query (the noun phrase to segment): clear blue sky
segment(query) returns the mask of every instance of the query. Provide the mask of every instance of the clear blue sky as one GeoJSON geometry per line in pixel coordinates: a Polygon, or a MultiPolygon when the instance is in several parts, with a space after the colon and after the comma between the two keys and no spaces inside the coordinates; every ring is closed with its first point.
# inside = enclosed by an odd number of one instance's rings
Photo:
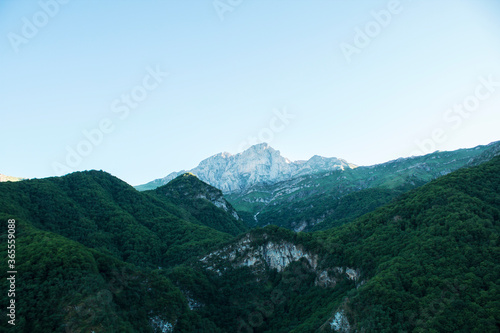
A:
{"type": "Polygon", "coordinates": [[[368,165],[432,150],[450,150],[484,144],[500,139],[500,2],[495,0],[429,0],[371,1],[281,0],[117,1],[68,1],[61,5],[54,0],[24,1],[0,1],[0,141],[0,173],[15,176],[37,178],[63,174],[72,170],[103,169],[134,185],[164,176],[171,172],[195,167],[202,159],[222,151],[237,153],[249,145],[252,136],[265,140],[292,160],[307,159],[314,155],[343,158],[358,165],[368,165]],[[169,75],[154,78],[149,73],[159,70],[169,75]],[[277,112],[292,114],[283,121],[276,117],[277,112]],[[69,149],[80,155],[67,161],[69,149]],[[93,133],[94,144],[86,138],[84,131],[93,133]]]}

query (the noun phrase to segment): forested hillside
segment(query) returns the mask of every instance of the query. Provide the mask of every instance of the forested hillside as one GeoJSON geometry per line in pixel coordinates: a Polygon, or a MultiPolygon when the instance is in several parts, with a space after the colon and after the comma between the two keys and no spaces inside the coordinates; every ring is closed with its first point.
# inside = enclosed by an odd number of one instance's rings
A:
{"type": "MultiPolygon", "coordinates": [[[[275,226],[255,229],[236,236],[238,223],[229,206],[223,207],[219,192],[188,174],[155,192],[142,193],[109,174],[98,171],[81,172],[62,177],[0,184],[0,216],[2,220],[17,219],[18,297],[18,332],[318,332],[498,332],[500,327],[500,156],[478,166],[458,170],[395,198],[392,193],[368,189],[361,197],[353,193],[336,207],[350,219],[321,232],[298,233],[275,226]],[[358,218],[345,207],[355,207],[360,211],[373,209],[373,198],[387,196],[392,202],[358,218]]],[[[0,285],[6,290],[8,281],[4,279],[0,285]]],[[[7,304],[6,294],[2,294],[1,303],[7,304]]],[[[7,227],[0,235],[5,242],[7,227]]]]}
{"type": "Polygon", "coordinates": [[[187,214],[179,216],[184,219],[213,228],[220,231],[236,235],[248,229],[229,202],[225,200],[221,191],[205,183],[192,174],[186,173],[176,178],[165,185],[150,191],[142,192],[149,194],[158,199],[172,206],[182,208],[187,214]]]}
{"type": "Polygon", "coordinates": [[[228,194],[227,198],[251,226],[264,226],[270,224],[278,225],[296,231],[312,231],[325,230],[352,220],[376,208],[388,203],[399,195],[460,168],[479,164],[500,153],[500,142],[494,142],[488,145],[453,151],[438,151],[422,156],[403,158],[376,165],[312,174],[270,185],[258,184],[245,191],[228,194]],[[367,207],[361,210],[358,201],[367,203],[367,207]]]}
{"type": "Polygon", "coordinates": [[[241,237],[201,260],[199,264],[174,270],[170,278],[201,304],[196,312],[230,331],[238,329],[244,332],[311,332],[316,331],[363,332],[498,332],[500,325],[500,263],[500,157],[478,167],[460,170],[407,193],[400,199],[341,227],[318,233],[293,233],[272,226],[250,232],[248,239],[241,237]],[[214,289],[201,287],[206,286],[218,286],[214,289]],[[275,263],[288,263],[282,267],[275,263]]]}
{"type": "Polygon", "coordinates": [[[2,211],[15,218],[22,218],[39,228],[46,231],[54,232],[79,242],[87,246],[115,256],[131,263],[156,267],[185,261],[189,257],[201,253],[207,248],[230,238],[229,234],[221,232],[184,220],[179,217],[189,215],[180,207],[167,205],[159,200],[137,191],[123,181],[106,173],[97,171],[74,173],[64,177],[30,180],[14,183],[0,183],[0,199],[2,211]]]}
{"type": "MultiPolygon", "coordinates": [[[[180,206],[170,205],[140,192],[115,177],[100,171],[72,173],[66,177],[29,180],[13,183],[0,183],[0,215],[5,224],[9,219],[17,220],[17,257],[19,276],[18,300],[23,300],[24,306],[18,311],[20,332],[76,332],[93,329],[97,332],[120,332],[151,331],[151,327],[162,327],[177,320],[187,308],[187,303],[183,295],[160,272],[190,259],[231,238],[230,234],[204,226],[180,206]],[[181,216],[190,216],[190,221],[182,220],[181,216]],[[141,309],[137,308],[137,304],[145,304],[141,309]]],[[[222,209],[216,207],[212,210],[219,218],[230,219],[222,209]]],[[[7,227],[2,230],[2,240],[7,238],[7,227]]],[[[6,300],[6,294],[2,294],[2,300],[6,300]]]]}
{"type": "MultiPolygon", "coordinates": [[[[175,322],[184,313],[188,311],[182,293],[168,280],[159,273],[139,268],[129,264],[56,234],[38,230],[22,220],[17,220],[17,278],[16,282],[17,316],[17,325],[6,330],[6,320],[2,320],[3,332],[151,332],[151,328],[161,323],[175,322]]],[[[1,300],[3,305],[7,303],[7,293],[2,293],[1,300]]],[[[3,290],[8,290],[6,279],[2,279],[1,286],[3,290]]]]}
{"type": "Polygon", "coordinates": [[[500,156],[475,168],[460,170],[441,178],[407,194],[399,200],[338,229],[332,229],[315,235],[326,247],[333,257],[360,268],[366,284],[351,293],[341,307],[354,328],[370,331],[449,332],[498,332],[500,327],[500,240],[500,156]]]}

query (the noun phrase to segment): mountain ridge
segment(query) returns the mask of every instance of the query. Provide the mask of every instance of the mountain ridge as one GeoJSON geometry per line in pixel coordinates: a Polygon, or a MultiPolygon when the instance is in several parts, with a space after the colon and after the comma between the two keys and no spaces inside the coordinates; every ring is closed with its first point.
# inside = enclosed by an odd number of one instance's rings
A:
{"type": "Polygon", "coordinates": [[[238,154],[233,154],[226,152],[219,153],[202,160],[195,168],[171,173],[165,177],[156,179],[145,184],[134,186],[139,191],[151,190],[166,184],[175,178],[185,173],[191,173],[195,175],[201,180],[221,190],[226,195],[231,195],[250,190],[255,187],[273,185],[299,177],[324,173],[339,170],[347,170],[359,168],[374,168],[383,165],[410,161],[434,154],[443,154],[462,151],[472,151],[476,149],[485,149],[481,156],[474,156],[466,164],[471,166],[479,164],[492,158],[500,153],[500,140],[491,143],[470,148],[463,148],[451,151],[436,151],[432,153],[420,156],[402,157],[384,162],[371,165],[357,165],[340,158],[314,155],[309,159],[292,161],[281,155],[280,151],[276,150],[266,143],[257,144],[238,154]]]}
{"type": "Polygon", "coordinates": [[[152,190],[141,192],[159,199],[164,202],[181,208],[187,212],[190,216],[180,216],[185,219],[192,220],[195,223],[210,227],[216,230],[229,233],[233,235],[237,235],[242,232],[247,231],[247,227],[229,202],[227,202],[220,190],[200,180],[194,174],[186,173],[177,177],[167,184],[152,190]]]}
{"type": "MultiPolygon", "coordinates": [[[[25,332],[81,332],[290,332],[498,332],[500,317],[498,298],[500,211],[500,156],[480,164],[497,153],[498,144],[476,150],[473,159],[467,150],[451,154],[433,153],[415,166],[407,160],[406,169],[428,177],[440,176],[442,169],[432,169],[432,164],[455,163],[481,165],[462,168],[405,193],[389,204],[375,209],[349,223],[320,232],[296,232],[272,225],[236,235],[217,231],[200,220],[196,225],[197,214],[206,215],[205,207],[195,206],[200,202],[219,210],[215,203],[227,205],[218,212],[232,216],[229,207],[221,198],[221,192],[191,175],[181,176],[158,191],[165,201],[147,192],[139,192],[121,180],[103,171],[78,172],[62,177],[0,183],[0,216],[4,221],[15,218],[20,292],[24,305],[18,308],[19,328],[25,332]]],[[[399,180],[415,180],[391,171],[401,167],[400,161],[374,168],[390,171],[372,175],[374,183],[396,186],[399,180]]],[[[339,176],[349,176],[356,180],[355,170],[333,172],[322,186],[332,187],[339,176]]],[[[299,200],[303,194],[314,194],[315,186],[300,194],[297,190],[288,199],[299,200]]],[[[5,278],[0,285],[6,291],[9,284],[5,278]]],[[[5,227],[0,236],[7,240],[8,233],[5,227]]],[[[0,299],[3,303],[9,302],[5,292],[0,299]]],[[[303,176],[313,181],[322,176],[303,176]]],[[[5,320],[0,327],[8,326],[5,320]]]]}
{"type": "MultiPolygon", "coordinates": [[[[384,163],[371,166],[360,166],[354,169],[348,169],[341,171],[332,171],[301,176],[285,181],[269,185],[256,184],[246,190],[226,195],[226,198],[246,220],[249,225],[262,226],[274,224],[298,231],[320,230],[338,222],[331,221],[321,228],[321,223],[333,215],[342,220],[345,216],[338,215],[337,203],[345,196],[358,192],[365,193],[368,197],[362,198],[358,196],[359,200],[369,202],[378,202],[381,206],[406,191],[417,187],[460,168],[477,165],[490,159],[500,153],[500,140],[486,145],[452,151],[436,152],[422,156],[395,159],[384,163]],[[368,189],[377,189],[377,191],[362,192],[368,189]]],[[[368,212],[365,210],[351,209],[347,206],[342,206],[343,211],[368,212]]]]}
{"type": "Polygon", "coordinates": [[[499,267],[497,262],[500,213],[498,188],[499,184],[500,156],[480,165],[460,169],[404,194],[393,202],[358,218],[351,223],[322,232],[298,233],[275,226],[253,229],[201,257],[190,265],[179,268],[168,277],[179,284],[202,306],[196,309],[197,313],[230,331],[269,332],[456,332],[498,332],[500,317],[498,310],[498,277],[499,267]],[[216,289],[200,288],[199,284],[216,285],[216,289]]]}
{"type": "Polygon", "coordinates": [[[198,166],[188,171],[184,170],[171,173],[163,178],[157,179],[142,185],[134,187],[139,190],[148,190],[166,184],[171,180],[187,172],[194,174],[201,180],[221,190],[225,194],[241,191],[246,189],[255,184],[273,184],[277,182],[287,180],[297,176],[327,171],[350,169],[358,167],[346,161],[335,157],[327,158],[316,155],[307,160],[291,161],[266,143],[262,143],[253,146],[242,152],[234,155],[226,152],[215,154],[201,161],[198,166]]]}

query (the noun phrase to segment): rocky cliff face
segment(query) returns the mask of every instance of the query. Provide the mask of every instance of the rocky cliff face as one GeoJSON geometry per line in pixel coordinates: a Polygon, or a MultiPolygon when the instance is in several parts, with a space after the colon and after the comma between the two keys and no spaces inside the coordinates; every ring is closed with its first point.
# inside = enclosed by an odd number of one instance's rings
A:
{"type": "MultiPolygon", "coordinates": [[[[354,169],[337,170],[296,176],[291,179],[270,185],[256,184],[242,191],[226,194],[226,198],[237,211],[247,211],[255,218],[247,224],[254,226],[278,225],[299,232],[303,231],[324,230],[332,227],[331,221],[347,218],[349,212],[362,211],[360,202],[364,202],[364,206],[373,209],[388,202],[402,193],[465,166],[476,165],[488,160],[500,153],[500,142],[495,142],[489,145],[447,152],[437,152],[423,156],[403,158],[372,166],[361,166],[354,169]]],[[[326,162],[323,158],[316,156],[303,164],[311,164],[319,170],[326,162]]]]}
{"type": "MultiPolygon", "coordinates": [[[[364,283],[360,281],[360,270],[348,267],[320,267],[318,255],[306,250],[302,245],[283,240],[279,241],[270,239],[264,243],[260,242],[256,242],[250,232],[237,242],[209,254],[200,259],[207,269],[216,272],[220,275],[223,275],[228,266],[239,267],[248,266],[257,276],[264,274],[274,269],[282,273],[291,263],[299,261],[306,265],[308,270],[314,272],[316,276],[315,285],[327,288],[332,288],[336,286],[337,282],[343,279],[355,281],[358,286],[364,283]]],[[[265,234],[263,239],[268,239],[265,234]]]]}
{"type": "Polygon", "coordinates": [[[312,268],[316,268],[317,264],[318,256],[303,250],[302,247],[286,241],[280,242],[276,242],[270,241],[262,245],[253,246],[251,235],[247,235],[237,243],[229,247],[213,252],[201,259],[202,262],[209,263],[213,261],[212,259],[221,258],[235,266],[246,266],[250,267],[257,272],[261,272],[267,269],[275,269],[279,272],[283,271],[291,262],[300,260],[302,257],[306,260],[312,268]]]}
{"type": "MultiPolygon", "coordinates": [[[[271,184],[290,179],[296,176],[334,170],[343,170],[346,168],[353,168],[357,166],[340,159],[315,156],[307,161],[299,161],[293,162],[282,156],[279,151],[275,150],[265,143],[253,146],[241,153],[234,155],[227,153],[221,153],[208,158],[204,160],[195,168],[189,171],[195,175],[200,179],[221,190],[225,193],[230,193],[240,191],[248,188],[256,184],[271,184]]],[[[170,173],[167,177],[136,187],[140,190],[151,189],[165,184],[186,171],[170,173]]]]}

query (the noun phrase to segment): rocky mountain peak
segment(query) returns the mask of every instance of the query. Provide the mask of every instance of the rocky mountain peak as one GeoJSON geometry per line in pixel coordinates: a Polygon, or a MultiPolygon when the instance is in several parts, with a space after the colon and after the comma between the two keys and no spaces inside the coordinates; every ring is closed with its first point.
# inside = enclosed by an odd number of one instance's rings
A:
{"type": "MultiPolygon", "coordinates": [[[[317,155],[307,161],[301,161],[293,162],[281,155],[280,151],[273,148],[266,143],[261,143],[252,146],[246,150],[235,155],[225,152],[214,155],[204,160],[195,168],[189,171],[205,182],[215,187],[220,189],[225,193],[229,193],[241,191],[257,184],[272,184],[290,179],[296,176],[310,174],[314,173],[355,167],[355,166],[337,158],[326,158],[317,155]]],[[[140,190],[152,189],[165,184],[186,171],[172,173],[163,179],[159,179],[144,185],[136,187],[140,190]]]]}
{"type": "Polygon", "coordinates": [[[264,142],[262,143],[256,144],[250,147],[248,150],[259,151],[260,151],[268,149],[272,151],[276,151],[271,147],[270,147],[268,143],[264,142]]]}

